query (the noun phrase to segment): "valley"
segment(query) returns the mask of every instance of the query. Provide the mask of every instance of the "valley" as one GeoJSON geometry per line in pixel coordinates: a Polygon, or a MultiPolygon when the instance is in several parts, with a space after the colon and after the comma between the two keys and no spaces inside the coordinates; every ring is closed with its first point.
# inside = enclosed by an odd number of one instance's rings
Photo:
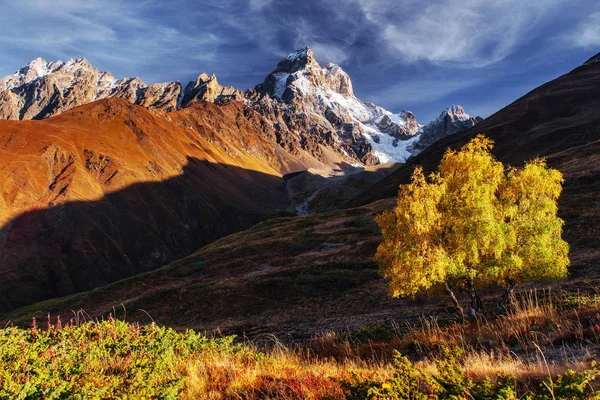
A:
{"type": "MultiPolygon", "coordinates": [[[[21,389],[11,383],[18,368],[29,371],[37,388],[87,394],[96,389],[108,398],[146,393],[151,399],[167,394],[187,398],[400,398],[404,390],[451,399],[451,391],[473,398],[585,399],[594,389],[600,343],[600,55],[530,92],[485,119],[470,116],[460,105],[448,106],[429,124],[420,124],[410,110],[395,112],[356,98],[349,75],[336,63],[319,64],[308,46],[285,56],[261,83],[245,92],[219,84],[215,75],[203,73],[185,86],[178,82],[145,85],[139,78],[116,79],[83,59],[49,62],[38,58],[0,81],[0,320],[0,366],[10,372],[0,376],[0,397],[21,389]],[[508,166],[520,167],[535,157],[542,157],[565,178],[557,214],[564,222],[562,236],[569,246],[569,276],[555,281],[533,280],[519,286],[509,307],[498,307],[502,287],[481,285],[483,311],[460,317],[437,286],[411,297],[393,298],[374,256],[383,239],[377,217],[394,208],[400,186],[409,183],[417,166],[434,172],[448,149],[457,150],[481,133],[494,140],[493,155],[508,166]],[[65,365],[64,376],[79,376],[68,384],[49,373],[46,381],[32,371],[65,365]]],[[[457,285],[458,300],[465,305],[475,293],[457,285]]]]}
{"type": "Polygon", "coordinates": [[[118,309],[134,319],[143,319],[147,311],[156,322],[174,327],[242,334],[253,337],[271,333],[284,338],[303,339],[323,330],[354,330],[379,323],[388,325],[397,320],[418,320],[422,314],[443,316],[448,313],[447,304],[429,299],[391,299],[386,296],[386,282],[379,276],[372,256],[381,239],[373,217],[393,206],[398,184],[405,183],[415,164],[433,165],[447,146],[458,146],[481,131],[479,127],[496,141],[494,150],[500,159],[517,165],[538,155],[546,156],[550,165],[560,170],[566,179],[559,205],[559,214],[566,222],[564,236],[571,246],[571,277],[558,286],[567,290],[585,290],[598,284],[596,272],[600,248],[597,241],[599,185],[597,165],[600,135],[599,112],[588,112],[587,105],[593,104],[592,89],[600,84],[600,63],[588,63],[529,94],[481,123],[477,128],[460,132],[434,144],[406,164],[390,168],[383,165],[381,173],[367,169],[355,175],[339,176],[330,182],[326,178],[306,173],[295,174],[287,178],[287,187],[309,188],[307,193],[317,193],[315,197],[304,195],[309,205],[329,211],[298,217],[288,216],[263,222],[249,230],[226,237],[202,248],[193,254],[151,272],[86,293],[25,308],[8,315],[7,319],[26,324],[32,316],[41,318],[49,312],[70,319],[71,310],[85,310],[91,318],[101,318],[118,309]],[[537,128],[538,124],[547,124],[551,114],[541,116],[535,109],[535,103],[554,104],[560,98],[562,108],[556,111],[572,116],[571,122],[557,125],[557,130],[537,128]],[[367,188],[347,203],[350,208],[334,209],[349,196],[336,197],[336,179],[347,192],[355,194],[352,186],[367,188]],[[564,101],[564,82],[569,82],[573,99],[564,101]],[[529,130],[509,122],[512,115],[530,126],[529,130]],[[370,174],[379,182],[369,187],[370,174]],[[520,104],[527,104],[529,109],[522,109],[520,104]],[[579,137],[576,132],[587,132],[579,137]]]}

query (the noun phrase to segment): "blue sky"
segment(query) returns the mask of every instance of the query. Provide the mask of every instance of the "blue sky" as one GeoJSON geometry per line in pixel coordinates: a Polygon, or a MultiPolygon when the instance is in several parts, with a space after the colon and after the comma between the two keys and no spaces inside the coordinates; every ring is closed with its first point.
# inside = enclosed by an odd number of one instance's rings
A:
{"type": "Polygon", "coordinates": [[[600,51],[600,0],[440,0],[427,2],[418,0],[218,0],[197,1],[181,0],[164,1],[103,0],[0,0],[0,76],[8,75],[37,56],[50,60],[86,57],[95,67],[112,72],[116,77],[139,76],[147,83],[180,80],[185,83],[204,71],[216,73],[220,82],[243,90],[260,82],[287,53],[307,45],[312,47],[320,63],[337,62],[350,74],[358,97],[381,105],[393,111],[408,109],[415,113],[419,121],[426,122],[436,116],[442,108],[453,103],[463,105],[469,113],[486,117],[537,86],[574,68],[600,51]]]}

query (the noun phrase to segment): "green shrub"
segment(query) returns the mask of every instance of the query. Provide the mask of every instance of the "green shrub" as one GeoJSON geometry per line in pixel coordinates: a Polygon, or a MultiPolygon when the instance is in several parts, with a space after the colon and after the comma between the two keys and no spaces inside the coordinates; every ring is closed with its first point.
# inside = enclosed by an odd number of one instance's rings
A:
{"type": "Polygon", "coordinates": [[[392,378],[383,382],[379,382],[369,378],[361,378],[355,374],[351,381],[344,381],[343,385],[351,399],[387,399],[392,400],[407,399],[411,400],[438,399],[461,400],[515,400],[519,398],[530,400],[575,400],[600,399],[600,395],[593,392],[592,383],[600,373],[596,363],[592,363],[589,369],[582,372],[569,371],[553,380],[544,381],[533,393],[528,393],[520,397],[517,394],[516,380],[511,376],[503,374],[497,376],[493,381],[488,378],[480,381],[473,381],[463,373],[459,362],[463,352],[457,348],[452,350],[443,350],[441,357],[435,360],[437,372],[433,374],[413,365],[407,358],[396,351],[393,358],[394,374],[392,378]]]}
{"type": "Polygon", "coordinates": [[[589,368],[581,372],[577,372],[570,370],[554,379],[543,382],[539,389],[537,394],[531,395],[527,399],[536,400],[567,399],[572,400],[600,399],[600,393],[590,394],[591,384],[596,378],[600,374],[600,370],[594,361],[589,368]]]}
{"type": "Polygon", "coordinates": [[[182,363],[193,354],[207,351],[236,352],[237,346],[232,345],[233,337],[221,339],[209,339],[191,330],[181,334],[171,329],[150,325],[144,326],[128,324],[111,318],[111,320],[94,323],[89,322],[79,326],[61,326],[59,319],[55,325],[47,324],[49,329],[42,331],[35,327],[26,330],[12,327],[0,330],[0,399],[35,399],[108,398],[151,398],[174,399],[183,388],[182,363]]]}

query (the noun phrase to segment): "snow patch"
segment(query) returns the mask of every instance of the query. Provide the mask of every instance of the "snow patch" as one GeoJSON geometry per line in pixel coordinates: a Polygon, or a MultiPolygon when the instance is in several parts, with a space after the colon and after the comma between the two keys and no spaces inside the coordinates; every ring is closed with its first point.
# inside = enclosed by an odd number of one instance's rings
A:
{"type": "Polygon", "coordinates": [[[291,85],[295,90],[296,92],[301,94],[305,96],[309,95],[315,92],[315,86],[303,75],[299,73],[294,73],[294,80],[291,85]]]}
{"type": "Polygon", "coordinates": [[[276,83],[275,81],[273,96],[281,100],[284,92],[286,88],[288,78],[289,78],[290,74],[285,72],[277,72],[279,73],[274,73],[273,75],[276,79],[276,83]]]}
{"type": "Polygon", "coordinates": [[[417,134],[406,140],[400,140],[392,136],[378,130],[376,126],[371,124],[361,124],[363,135],[367,140],[373,149],[376,157],[378,158],[381,163],[396,162],[404,163],[413,154],[408,150],[410,146],[420,138],[420,134],[417,134]]]}
{"type": "Polygon", "coordinates": [[[288,60],[293,61],[307,56],[309,48],[308,47],[304,47],[306,48],[301,49],[289,54],[286,58],[286,60],[288,60]]]}

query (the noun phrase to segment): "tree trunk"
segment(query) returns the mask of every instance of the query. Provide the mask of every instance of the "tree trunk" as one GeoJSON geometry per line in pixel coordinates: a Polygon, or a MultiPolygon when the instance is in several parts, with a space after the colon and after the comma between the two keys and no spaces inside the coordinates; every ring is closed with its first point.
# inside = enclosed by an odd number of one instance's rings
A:
{"type": "Polygon", "coordinates": [[[516,285],[516,282],[512,279],[507,277],[506,281],[506,285],[505,290],[501,298],[499,303],[500,307],[505,307],[509,301],[510,300],[511,302],[514,296],[514,289],[516,285]]]}
{"type": "Polygon", "coordinates": [[[472,279],[467,279],[467,287],[468,293],[471,299],[471,311],[472,317],[479,313],[483,312],[483,305],[482,301],[475,288],[472,279]]]}
{"type": "Polygon", "coordinates": [[[444,289],[446,293],[450,298],[453,302],[454,306],[461,316],[462,317],[464,318],[464,312],[462,307],[461,307],[459,302],[451,288],[448,282],[444,282],[444,289]]]}

